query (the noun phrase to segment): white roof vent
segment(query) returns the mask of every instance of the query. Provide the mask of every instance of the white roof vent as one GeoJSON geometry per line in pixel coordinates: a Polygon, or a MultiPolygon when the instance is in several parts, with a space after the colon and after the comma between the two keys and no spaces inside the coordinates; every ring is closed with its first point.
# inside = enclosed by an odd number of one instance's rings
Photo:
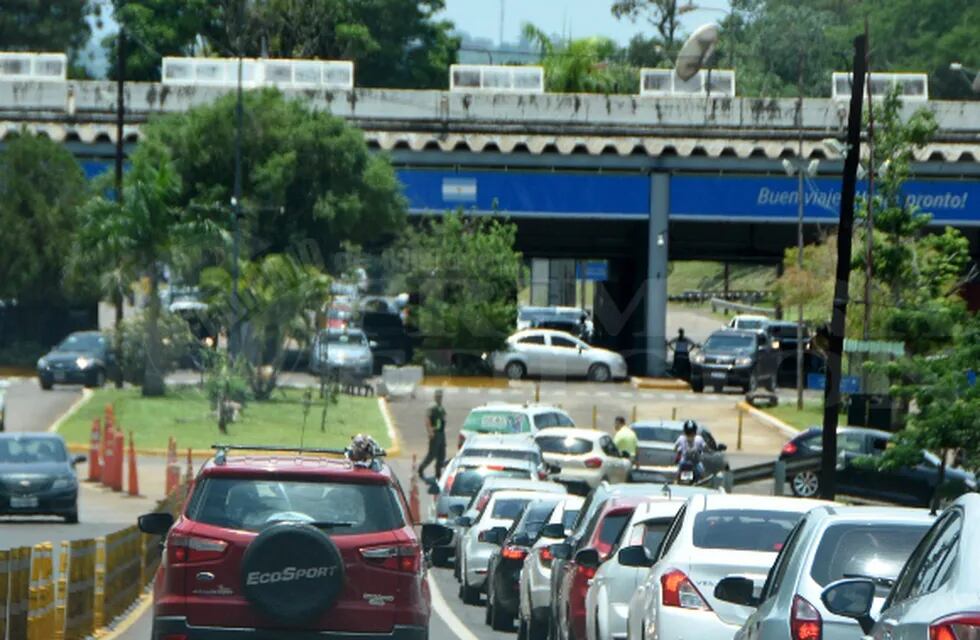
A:
{"type": "MultiPolygon", "coordinates": [[[[247,58],[242,60],[242,84],[247,87],[272,86],[283,88],[306,88],[340,90],[352,90],[354,85],[354,67],[351,61],[327,61],[303,59],[257,59],[247,58]]],[[[197,58],[163,57],[162,83],[176,85],[237,86],[239,62],[238,58],[197,58]]]]}
{"type": "Polygon", "coordinates": [[[710,69],[710,85],[708,70],[701,70],[690,79],[685,81],[679,78],[673,69],[657,69],[645,68],[640,70],[640,96],[678,96],[689,95],[702,96],[713,95],[735,97],[735,71],[728,69],[710,69]]]}
{"type": "Polygon", "coordinates": [[[0,52],[0,80],[55,81],[65,81],[67,77],[67,56],[63,53],[0,52]]]}
{"type": "Polygon", "coordinates": [[[485,91],[492,92],[535,93],[539,94],[544,92],[544,67],[535,66],[460,65],[451,65],[450,70],[450,90],[456,92],[468,92],[485,91]]]}
{"type": "MultiPolygon", "coordinates": [[[[917,101],[928,101],[928,75],[924,73],[891,73],[875,72],[868,75],[872,98],[883,98],[897,86],[899,98],[917,101]]],[[[832,98],[836,100],[846,100],[850,98],[853,79],[853,74],[848,72],[833,72],[832,77],[832,98]]]]}

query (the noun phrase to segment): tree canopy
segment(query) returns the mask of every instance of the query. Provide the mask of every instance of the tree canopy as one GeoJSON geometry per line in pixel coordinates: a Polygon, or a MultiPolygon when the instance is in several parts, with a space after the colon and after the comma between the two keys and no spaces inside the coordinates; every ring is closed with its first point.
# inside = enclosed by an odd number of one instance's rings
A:
{"type": "Polygon", "coordinates": [[[625,63],[623,53],[613,40],[601,37],[594,37],[575,39],[552,38],[533,25],[525,24],[522,35],[530,42],[539,47],[545,75],[546,89],[551,92],[571,92],[617,94],[637,94],[639,78],[636,70],[625,63]]]}
{"type": "Polygon", "coordinates": [[[78,54],[85,46],[91,34],[91,29],[86,19],[91,13],[90,3],[80,0],[4,0],[0,9],[0,42],[4,51],[15,50],[41,52],[67,52],[70,62],[75,62],[78,54]]]}

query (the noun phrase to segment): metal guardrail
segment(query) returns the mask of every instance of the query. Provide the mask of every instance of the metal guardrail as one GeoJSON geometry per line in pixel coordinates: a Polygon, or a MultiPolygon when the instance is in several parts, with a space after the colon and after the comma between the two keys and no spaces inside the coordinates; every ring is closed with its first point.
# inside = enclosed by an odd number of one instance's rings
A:
{"type": "Polygon", "coordinates": [[[770,295],[766,292],[755,290],[729,290],[728,292],[713,290],[687,290],[679,294],[670,295],[668,299],[672,302],[686,302],[688,303],[705,302],[715,298],[726,301],[735,302],[744,302],[749,303],[762,301],[770,295]]]}
{"type": "Polygon", "coordinates": [[[710,298],[711,311],[715,311],[719,309],[726,311],[735,311],[741,313],[747,313],[771,316],[775,314],[775,310],[767,307],[760,307],[747,304],[726,301],[719,298],[710,298]]]}
{"type": "MultiPolygon", "coordinates": [[[[784,495],[786,478],[789,475],[805,471],[818,471],[821,466],[821,458],[806,458],[792,461],[776,460],[747,466],[732,470],[723,471],[704,478],[696,484],[700,486],[723,489],[729,494],[735,486],[742,485],[769,479],[773,480],[773,495],[784,495]]],[[[671,482],[673,474],[662,470],[655,471],[639,468],[631,471],[628,482],[671,482]]]]}

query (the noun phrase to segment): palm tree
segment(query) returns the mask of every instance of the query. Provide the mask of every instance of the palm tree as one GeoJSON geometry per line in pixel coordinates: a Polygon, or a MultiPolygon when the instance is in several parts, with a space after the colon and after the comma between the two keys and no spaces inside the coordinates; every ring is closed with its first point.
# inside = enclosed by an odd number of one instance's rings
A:
{"type": "Polygon", "coordinates": [[[623,63],[617,45],[609,38],[595,37],[575,39],[552,38],[532,24],[524,24],[523,38],[539,47],[541,63],[545,70],[545,81],[549,92],[568,93],[637,93],[638,71],[623,63]]]}

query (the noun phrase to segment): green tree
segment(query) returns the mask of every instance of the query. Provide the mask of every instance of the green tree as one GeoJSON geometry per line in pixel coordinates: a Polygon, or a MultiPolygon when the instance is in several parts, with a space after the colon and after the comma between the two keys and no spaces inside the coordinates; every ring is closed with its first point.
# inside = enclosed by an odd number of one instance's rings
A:
{"type": "Polygon", "coordinates": [[[517,287],[523,273],[522,256],[515,249],[516,225],[488,217],[470,217],[457,212],[427,219],[418,226],[408,228],[387,261],[399,266],[404,277],[404,290],[418,293],[419,305],[410,312],[423,338],[423,346],[431,356],[459,364],[471,357],[500,348],[515,324],[517,287]]]}
{"type": "Polygon", "coordinates": [[[45,301],[49,303],[64,299],[62,288],[62,275],[77,224],[77,208],[85,201],[88,187],[83,172],[69,150],[45,137],[23,132],[8,141],[6,147],[0,154],[0,226],[3,249],[0,254],[0,298],[13,298],[23,301],[45,301]]]}
{"type": "Polygon", "coordinates": [[[0,40],[3,50],[12,50],[42,52],[67,52],[70,64],[76,61],[78,54],[85,46],[90,36],[91,30],[86,18],[91,12],[91,4],[81,0],[4,0],[0,9],[0,40]]]}
{"type": "MultiPolygon", "coordinates": [[[[241,272],[239,321],[245,325],[244,362],[252,392],[257,400],[267,400],[275,389],[285,360],[287,343],[293,342],[303,348],[308,348],[316,329],[313,320],[330,296],[330,278],[315,265],[305,264],[295,256],[284,254],[269,254],[260,259],[245,263],[241,272]]],[[[232,287],[230,274],[223,267],[211,267],[201,274],[201,288],[208,295],[212,306],[226,311],[226,315],[234,311],[229,297],[232,287]]]]}
{"type": "MultiPolygon", "coordinates": [[[[189,56],[194,54],[197,37],[213,12],[213,4],[207,0],[183,0],[177,3],[170,0],[113,0],[114,19],[125,32],[126,41],[125,80],[130,81],[160,81],[162,56],[189,56]]],[[[117,59],[117,34],[112,34],[103,40],[102,45],[110,62],[117,59]]],[[[109,70],[109,77],[116,79],[116,65],[114,61],[109,70]]]]}
{"type": "Polygon", "coordinates": [[[123,266],[125,272],[144,274],[148,281],[146,316],[146,354],[142,390],[145,396],[162,395],[165,391],[163,377],[165,370],[160,329],[161,303],[159,285],[164,265],[170,263],[183,247],[206,241],[212,230],[188,215],[180,205],[181,182],[168,149],[157,141],[145,140],[137,148],[131,159],[131,167],[124,179],[122,204],[99,194],[86,204],[81,213],[82,222],[78,239],[79,245],[91,247],[94,256],[115,258],[117,262],[100,264],[102,274],[123,266]]]}
{"type": "Polygon", "coordinates": [[[628,19],[634,22],[643,19],[655,29],[659,37],[659,41],[670,55],[674,54],[679,47],[678,36],[681,15],[677,0],[615,0],[612,5],[612,14],[619,19],[628,19]]]}
{"type": "MultiPolygon", "coordinates": [[[[264,252],[283,252],[296,245],[314,241],[323,255],[328,255],[346,240],[358,243],[375,242],[394,235],[404,224],[406,207],[401,188],[386,155],[370,153],[360,131],[324,111],[313,110],[300,101],[288,100],[273,89],[247,93],[244,97],[245,113],[242,140],[243,174],[243,236],[264,243],[255,249],[264,252]]],[[[147,141],[168,147],[181,188],[177,200],[199,216],[227,230],[232,222],[229,210],[234,175],[235,95],[226,96],[210,104],[154,121],[144,130],[147,141]]]]}
{"type": "Polygon", "coordinates": [[[622,53],[614,42],[608,38],[598,37],[575,39],[564,39],[552,38],[533,25],[524,24],[523,37],[540,48],[541,64],[544,68],[547,92],[574,93],[636,94],[638,90],[639,75],[637,70],[624,63],[622,53]]]}

